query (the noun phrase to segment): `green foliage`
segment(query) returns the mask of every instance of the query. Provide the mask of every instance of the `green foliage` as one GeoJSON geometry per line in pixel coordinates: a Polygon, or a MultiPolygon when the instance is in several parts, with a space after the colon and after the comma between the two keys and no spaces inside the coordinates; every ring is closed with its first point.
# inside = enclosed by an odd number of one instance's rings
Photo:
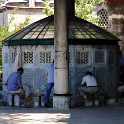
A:
{"type": "Polygon", "coordinates": [[[2,65],[2,48],[3,44],[2,41],[6,38],[12,34],[12,32],[9,32],[8,29],[8,25],[0,25],[0,65],[2,65]]]}
{"type": "Polygon", "coordinates": [[[12,32],[14,33],[18,31],[26,26],[30,23],[30,17],[26,16],[28,17],[26,17],[24,22],[19,24],[19,25],[14,24],[14,30],[12,32]]]}
{"type": "Polygon", "coordinates": [[[99,4],[105,0],[75,0],[75,9],[76,13],[75,11],[77,17],[81,18],[88,21],[93,23],[97,25],[99,20],[99,19],[95,13],[93,11],[97,4],[99,4]]]}
{"type": "Polygon", "coordinates": [[[30,23],[30,17],[26,17],[24,22],[19,24],[20,25],[13,24],[13,22],[15,18],[14,19],[14,14],[17,12],[18,8],[15,8],[13,11],[12,16],[10,18],[10,22],[9,20],[8,24],[2,25],[0,25],[0,67],[2,64],[2,50],[3,42],[2,41],[11,35],[18,31],[26,26],[30,23]],[[12,26],[14,26],[13,30],[10,31],[9,28],[12,26]]]}
{"type": "MultiPolygon", "coordinates": [[[[93,11],[97,4],[99,4],[103,2],[105,0],[75,0],[75,15],[78,17],[93,23],[97,25],[98,25],[98,22],[100,18],[98,17],[97,16],[93,11]]],[[[43,13],[47,15],[48,16],[53,15],[54,13],[54,12],[53,8],[50,7],[49,0],[44,0],[45,7],[43,11],[43,13]]]]}
{"type": "Polygon", "coordinates": [[[54,14],[54,9],[51,7],[50,6],[49,0],[44,0],[45,7],[43,11],[43,13],[47,15],[48,16],[50,16],[54,14]]]}

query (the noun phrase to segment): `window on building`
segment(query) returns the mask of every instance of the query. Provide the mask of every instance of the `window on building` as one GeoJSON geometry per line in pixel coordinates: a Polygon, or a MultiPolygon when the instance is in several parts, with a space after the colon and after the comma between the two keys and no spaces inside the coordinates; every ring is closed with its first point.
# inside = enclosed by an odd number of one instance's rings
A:
{"type": "Polygon", "coordinates": [[[47,52],[41,51],[40,54],[40,63],[51,63],[52,61],[51,55],[51,51],[45,51],[47,52]]]}
{"type": "Polygon", "coordinates": [[[97,16],[100,17],[100,20],[98,24],[99,24],[99,26],[105,29],[108,29],[108,13],[103,9],[102,9],[97,12],[97,16]]]}
{"type": "Polygon", "coordinates": [[[76,54],[76,60],[77,64],[85,64],[85,65],[89,63],[89,51],[77,51],[76,54]]]}
{"type": "Polygon", "coordinates": [[[106,63],[105,62],[105,51],[99,50],[100,51],[95,51],[95,63],[100,64],[106,63]]]}
{"type": "Polygon", "coordinates": [[[13,64],[15,62],[15,58],[17,54],[15,51],[12,51],[11,54],[11,60],[13,64]]]}
{"type": "Polygon", "coordinates": [[[29,51],[27,52],[28,51],[24,52],[24,59],[23,63],[26,64],[33,64],[34,63],[33,60],[33,51],[29,51]]]}
{"type": "Polygon", "coordinates": [[[8,53],[5,53],[4,62],[4,63],[8,63],[8,59],[9,59],[8,53]]]}

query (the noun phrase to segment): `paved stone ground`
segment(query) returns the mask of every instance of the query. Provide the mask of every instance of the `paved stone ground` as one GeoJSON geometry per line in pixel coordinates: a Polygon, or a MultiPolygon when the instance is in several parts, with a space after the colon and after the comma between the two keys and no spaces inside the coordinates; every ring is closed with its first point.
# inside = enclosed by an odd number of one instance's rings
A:
{"type": "Polygon", "coordinates": [[[55,110],[57,109],[39,107],[29,108],[10,107],[6,106],[0,106],[0,124],[124,124],[124,105],[113,105],[115,106],[110,106],[86,107],[82,107],[65,110],[55,110]]]}

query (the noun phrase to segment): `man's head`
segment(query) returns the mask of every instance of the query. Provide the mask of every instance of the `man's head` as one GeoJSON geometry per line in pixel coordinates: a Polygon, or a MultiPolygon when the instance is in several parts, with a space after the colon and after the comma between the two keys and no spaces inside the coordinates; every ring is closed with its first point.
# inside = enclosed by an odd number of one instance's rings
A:
{"type": "Polygon", "coordinates": [[[90,71],[86,72],[86,75],[91,75],[92,77],[92,72],[88,72],[90,71]]]}
{"type": "Polygon", "coordinates": [[[17,71],[20,72],[18,73],[22,75],[24,71],[24,69],[22,68],[18,68],[17,71]]]}

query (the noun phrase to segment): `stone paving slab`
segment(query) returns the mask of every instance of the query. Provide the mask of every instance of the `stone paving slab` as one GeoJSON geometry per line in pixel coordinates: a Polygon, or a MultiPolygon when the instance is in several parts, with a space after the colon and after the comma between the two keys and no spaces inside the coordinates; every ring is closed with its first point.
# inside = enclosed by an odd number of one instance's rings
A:
{"type": "Polygon", "coordinates": [[[124,112],[124,105],[117,105],[115,106],[111,106],[93,107],[83,107],[70,109],[64,110],[58,110],[56,109],[39,107],[29,108],[10,107],[6,106],[0,106],[0,124],[124,124],[124,116],[123,118],[124,112]]]}

